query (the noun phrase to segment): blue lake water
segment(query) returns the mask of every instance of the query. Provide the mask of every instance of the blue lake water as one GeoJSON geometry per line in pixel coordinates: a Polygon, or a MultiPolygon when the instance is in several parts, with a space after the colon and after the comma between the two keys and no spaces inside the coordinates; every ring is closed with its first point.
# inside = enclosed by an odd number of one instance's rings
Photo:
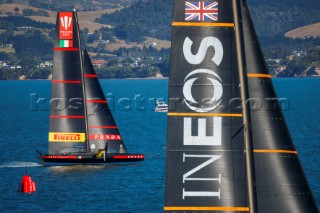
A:
{"type": "MultiPolygon", "coordinates": [[[[160,98],[167,99],[167,88],[168,80],[147,80],[101,80],[101,84],[113,111],[114,116],[129,152],[134,153],[145,153],[145,161],[133,164],[119,165],[89,166],[57,167],[42,167],[36,157],[35,147],[46,153],[47,146],[50,86],[50,81],[41,80],[33,81],[0,81],[0,119],[1,123],[0,134],[1,151],[0,156],[0,212],[70,212],[74,211],[81,212],[163,212],[165,169],[166,117],[166,113],[157,113],[153,111],[155,104],[155,99],[160,98]],[[17,192],[19,182],[26,171],[26,166],[29,173],[37,184],[37,192],[32,194],[23,194],[17,192]]],[[[320,133],[319,128],[320,115],[317,111],[320,105],[320,79],[314,78],[302,78],[300,79],[273,79],[279,97],[287,98],[289,104],[284,112],[289,128],[297,149],[308,180],[318,205],[320,205],[320,160],[318,156],[320,149],[320,133]]]]}

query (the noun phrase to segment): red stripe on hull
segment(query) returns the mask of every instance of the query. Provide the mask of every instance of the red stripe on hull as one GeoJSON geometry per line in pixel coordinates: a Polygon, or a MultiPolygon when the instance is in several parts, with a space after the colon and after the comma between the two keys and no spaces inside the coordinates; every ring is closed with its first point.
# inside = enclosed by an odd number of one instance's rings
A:
{"type": "Polygon", "coordinates": [[[50,165],[59,165],[60,163],[73,165],[80,164],[88,164],[86,163],[95,164],[107,163],[126,162],[132,162],[143,161],[144,159],[144,155],[142,154],[107,154],[104,159],[103,157],[97,158],[95,154],[83,154],[85,155],[78,153],[80,154],[68,155],[42,155],[41,158],[43,161],[43,165],[49,166],[50,165]]]}
{"type": "Polygon", "coordinates": [[[135,158],[144,159],[144,155],[116,155],[112,157],[115,159],[134,159],[135,158]]]}
{"type": "Polygon", "coordinates": [[[79,156],[62,156],[58,155],[54,156],[53,155],[51,156],[42,156],[42,158],[47,159],[80,159],[83,157],[79,156]]]}
{"type": "Polygon", "coordinates": [[[77,84],[81,84],[81,81],[79,80],[53,80],[50,82],[55,83],[64,83],[77,84]]]}
{"type": "Polygon", "coordinates": [[[115,126],[88,126],[89,129],[97,128],[104,129],[116,129],[119,127],[115,126]]]}
{"type": "Polygon", "coordinates": [[[67,118],[78,119],[82,119],[85,117],[83,116],[65,116],[53,115],[48,116],[51,118],[65,118],[69,119],[67,118]]]}
{"type": "Polygon", "coordinates": [[[57,51],[78,51],[78,48],[55,48],[52,50],[57,51]]]}

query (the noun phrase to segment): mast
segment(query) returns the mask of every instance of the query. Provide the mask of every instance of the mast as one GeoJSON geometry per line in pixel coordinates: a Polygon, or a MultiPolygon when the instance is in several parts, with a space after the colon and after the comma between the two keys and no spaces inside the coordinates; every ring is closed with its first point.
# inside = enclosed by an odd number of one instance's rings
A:
{"type": "Polygon", "coordinates": [[[245,148],[246,158],[247,184],[248,191],[250,212],[252,213],[257,212],[257,206],[255,186],[255,174],[254,169],[253,150],[252,133],[251,126],[250,111],[249,107],[247,103],[248,97],[248,88],[246,74],[246,66],[244,45],[243,38],[242,26],[241,22],[242,22],[239,0],[233,0],[233,10],[235,26],[235,32],[236,46],[238,62],[238,67],[240,83],[241,103],[243,115],[244,135],[245,148]]]}
{"type": "Polygon", "coordinates": [[[87,152],[90,152],[89,144],[88,127],[88,119],[87,108],[86,99],[87,101],[86,94],[85,82],[84,73],[84,67],[83,56],[83,52],[81,46],[81,41],[79,24],[78,19],[77,13],[78,12],[74,11],[75,16],[75,20],[77,31],[78,42],[79,50],[79,58],[80,62],[81,78],[82,85],[83,99],[84,118],[85,124],[85,128],[86,148],[87,152]]]}

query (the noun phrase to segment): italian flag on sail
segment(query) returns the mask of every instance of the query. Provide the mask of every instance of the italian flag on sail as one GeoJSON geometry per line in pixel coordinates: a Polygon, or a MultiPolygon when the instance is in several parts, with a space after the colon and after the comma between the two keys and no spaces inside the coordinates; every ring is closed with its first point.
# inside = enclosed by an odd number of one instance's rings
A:
{"type": "Polygon", "coordinates": [[[60,40],[60,47],[73,47],[73,40],[60,40]]]}

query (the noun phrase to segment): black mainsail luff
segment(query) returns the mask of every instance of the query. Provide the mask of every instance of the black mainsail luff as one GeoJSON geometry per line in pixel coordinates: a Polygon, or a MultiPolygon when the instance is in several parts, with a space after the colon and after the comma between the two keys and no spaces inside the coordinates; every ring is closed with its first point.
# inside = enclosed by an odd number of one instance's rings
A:
{"type": "Polygon", "coordinates": [[[87,51],[85,49],[83,52],[84,66],[84,74],[86,101],[87,113],[88,131],[88,135],[89,145],[90,151],[95,153],[102,149],[106,149],[108,153],[127,153],[127,150],[120,134],[117,126],[109,108],[108,103],[105,97],[96,74],[93,67],[87,51]]]}
{"type": "Polygon", "coordinates": [[[75,21],[75,14],[71,12],[61,12],[57,14],[57,18],[54,48],[54,61],[53,66],[51,95],[50,106],[49,142],[48,154],[60,154],[72,152],[82,152],[86,150],[85,135],[86,128],[83,98],[82,82],[81,65],[79,47],[79,39],[77,32],[77,25],[75,21]],[[66,29],[62,28],[67,34],[61,34],[61,22],[66,23],[66,29]]]}
{"type": "Polygon", "coordinates": [[[246,171],[243,135],[243,126],[235,41],[234,23],[231,0],[219,1],[219,21],[185,21],[185,1],[175,1],[172,28],[172,43],[169,85],[169,103],[166,154],[166,167],[165,212],[171,212],[182,211],[186,212],[249,211],[248,203],[246,171]]]}
{"type": "Polygon", "coordinates": [[[248,8],[247,4],[245,0],[241,0],[241,9],[243,20],[243,29],[245,40],[246,64],[247,64],[249,87],[249,94],[252,101],[251,110],[251,117],[254,151],[254,160],[256,175],[256,188],[257,194],[258,212],[319,212],[316,205],[301,166],[289,132],[277,97],[265,62],[248,8]]]}

